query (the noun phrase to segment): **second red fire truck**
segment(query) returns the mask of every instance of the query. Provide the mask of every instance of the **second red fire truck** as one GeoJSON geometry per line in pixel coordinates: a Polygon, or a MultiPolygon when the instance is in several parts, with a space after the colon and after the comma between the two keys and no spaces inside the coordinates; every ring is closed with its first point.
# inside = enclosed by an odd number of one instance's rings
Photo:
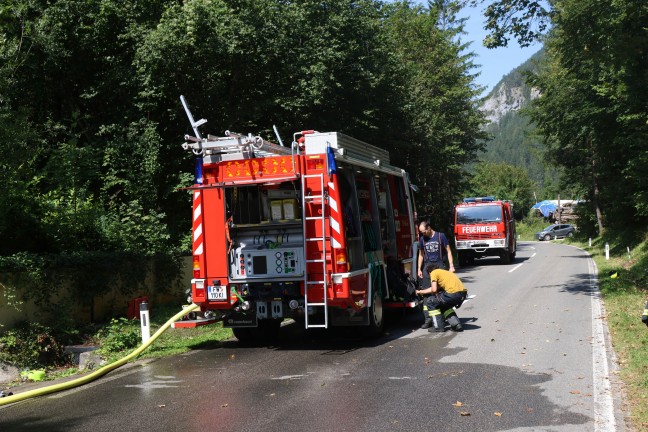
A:
{"type": "Polygon", "coordinates": [[[194,121],[185,101],[181,98],[196,136],[185,136],[184,148],[196,155],[197,173],[193,192],[193,272],[191,300],[200,306],[205,317],[221,320],[241,340],[255,339],[275,333],[285,318],[293,318],[308,328],[338,326],[365,326],[369,334],[378,334],[383,328],[383,307],[413,308],[419,303],[412,294],[408,275],[415,275],[416,236],[412,187],[406,171],[390,165],[387,151],[337,132],[300,131],[294,134],[291,145],[275,144],[256,136],[226,132],[225,136],[201,138],[198,128],[205,120],[194,121]]]}
{"type": "Polygon", "coordinates": [[[515,258],[517,245],[515,221],[513,215],[513,205],[510,201],[496,200],[492,196],[487,197],[478,197],[464,198],[462,203],[457,204],[454,209],[454,228],[455,244],[460,265],[465,266],[473,263],[475,258],[494,256],[500,257],[502,263],[508,264],[515,258]]]}

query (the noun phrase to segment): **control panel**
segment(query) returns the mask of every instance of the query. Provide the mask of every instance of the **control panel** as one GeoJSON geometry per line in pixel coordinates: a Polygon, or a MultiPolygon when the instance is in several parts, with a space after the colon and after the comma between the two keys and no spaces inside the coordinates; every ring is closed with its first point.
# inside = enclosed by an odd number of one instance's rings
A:
{"type": "Polygon", "coordinates": [[[242,247],[234,249],[232,258],[230,276],[234,280],[270,277],[303,277],[304,273],[303,258],[303,247],[288,247],[266,248],[260,249],[256,247],[248,248],[242,247]]]}

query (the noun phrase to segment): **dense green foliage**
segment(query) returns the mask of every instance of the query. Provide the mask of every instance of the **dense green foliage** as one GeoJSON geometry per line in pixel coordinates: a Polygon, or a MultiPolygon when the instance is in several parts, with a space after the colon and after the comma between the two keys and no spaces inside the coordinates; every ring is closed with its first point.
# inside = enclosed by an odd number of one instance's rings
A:
{"type": "Polygon", "coordinates": [[[287,138],[297,129],[337,130],[389,149],[394,165],[406,167],[424,192],[417,198],[422,214],[432,215],[435,208],[449,208],[465,177],[462,170],[481,147],[483,117],[477,109],[477,90],[473,82],[471,55],[457,40],[464,23],[456,18],[459,1],[437,0],[422,8],[407,1],[386,4],[376,0],[279,1],[275,0],[194,0],[183,2],[160,0],[113,1],[61,0],[49,2],[6,0],[0,6],[0,183],[0,256],[0,273],[12,272],[32,290],[67,278],[76,268],[88,282],[79,301],[91,303],[94,296],[105,292],[120,272],[121,283],[133,290],[139,282],[129,283],[130,267],[161,256],[173,257],[190,251],[190,195],[177,189],[192,183],[193,159],[179,148],[184,134],[192,132],[178,97],[185,94],[196,117],[209,119],[204,131],[218,135],[229,130],[272,138],[272,124],[287,138]]]}
{"type": "Polygon", "coordinates": [[[437,227],[447,226],[451,218],[451,210],[467,179],[464,169],[466,163],[475,159],[477,152],[483,148],[481,140],[486,135],[479,129],[483,121],[481,114],[475,115],[478,110],[477,97],[480,91],[471,84],[474,76],[469,73],[472,68],[472,54],[462,54],[466,47],[453,41],[461,32],[463,21],[455,19],[456,10],[451,7],[454,2],[435,1],[430,3],[430,14],[422,14],[420,9],[410,9],[396,6],[390,21],[390,36],[395,42],[395,52],[405,81],[401,100],[397,102],[403,110],[407,120],[407,128],[397,125],[393,128],[387,128],[395,139],[392,149],[395,164],[407,168],[422,191],[417,197],[419,216],[428,219],[437,227]]]}
{"type": "MultiPolygon", "coordinates": [[[[605,2],[590,0],[559,0],[550,2],[551,10],[541,9],[544,2],[532,0],[500,0],[489,6],[489,27],[493,32],[485,44],[494,46],[507,45],[498,31],[505,30],[522,42],[538,38],[540,34],[533,31],[534,19],[551,20],[551,28],[545,39],[546,56],[539,71],[528,81],[542,96],[534,101],[531,118],[543,138],[546,161],[561,168],[561,180],[557,189],[569,189],[576,195],[587,200],[594,225],[582,228],[602,233],[606,227],[644,224],[648,219],[648,191],[645,174],[648,170],[648,102],[644,96],[648,88],[648,33],[644,25],[648,17],[648,3],[628,0],[605,2]]],[[[469,3],[485,3],[478,0],[469,3]]]]}
{"type": "Polygon", "coordinates": [[[598,232],[611,225],[622,227],[631,222],[648,220],[648,192],[645,173],[648,169],[648,102],[644,96],[648,87],[648,33],[644,27],[648,16],[648,4],[631,1],[620,1],[607,4],[591,1],[560,1],[554,17],[555,27],[547,41],[547,60],[545,68],[532,80],[544,96],[536,101],[532,117],[545,138],[549,156],[553,162],[565,168],[565,182],[581,187],[597,215],[598,232]]]}
{"type": "Polygon", "coordinates": [[[35,323],[23,323],[8,331],[0,337],[0,362],[14,365],[22,369],[63,366],[68,365],[71,360],[69,354],[65,353],[63,344],[69,340],[64,336],[48,327],[35,323]]]}
{"type": "Polygon", "coordinates": [[[115,352],[119,353],[136,348],[141,342],[141,329],[138,322],[129,320],[123,317],[121,318],[113,319],[104,327],[99,330],[96,337],[102,342],[99,351],[102,356],[107,356],[115,352]]]}
{"type": "Polygon", "coordinates": [[[521,219],[528,214],[531,207],[535,203],[533,199],[533,192],[534,184],[524,169],[516,166],[504,163],[490,163],[484,162],[477,165],[473,176],[470,183],[470,196],[492,196],[498,199],[509,200],[514,203],[514,215],[516,219],[521,219]]]}

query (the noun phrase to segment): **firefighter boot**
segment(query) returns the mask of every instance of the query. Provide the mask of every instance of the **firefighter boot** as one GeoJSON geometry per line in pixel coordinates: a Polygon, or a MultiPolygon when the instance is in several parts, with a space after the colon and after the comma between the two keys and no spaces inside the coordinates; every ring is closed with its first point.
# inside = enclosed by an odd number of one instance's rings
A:
{"type": "Polygon", "coordinates": [[[463,331],[463,328],[459,319],[453,308],[451,308],[447,310],[443,314],[447,320],[453,331],[459,332],[463,331]]]}
{"type": "Polygon", "coordinates": [[[426,305],[423,306],[424,322],[420,328],[423,329],[427,329],[431,327],[432,325],[432,319],[429,315],[428,309],[426,305]]]}
{"type": "Polygon", "coordinates": [[[429,310],[429,313],[434,327],[427,330],[430,332],[444,332],[446,323],[443,315],[439,309],[429,310]]]}

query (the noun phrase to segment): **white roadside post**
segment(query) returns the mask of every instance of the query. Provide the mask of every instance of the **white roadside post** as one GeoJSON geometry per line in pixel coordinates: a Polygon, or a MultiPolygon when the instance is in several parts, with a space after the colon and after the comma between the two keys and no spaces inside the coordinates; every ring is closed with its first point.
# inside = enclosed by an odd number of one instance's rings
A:
{"type": "Polygon", "coordinates": [[[148,304],[147,302],[141,302],[140,305],[140,317],[142,336],[142,344],[146,343],[150,338],[150,328],[148,304]]]}
{"type": "Polygon", "coordinates": [[[609,243],[606,242],[605,245],[605,256],[606,260],[609,260],[609,243]]]}

